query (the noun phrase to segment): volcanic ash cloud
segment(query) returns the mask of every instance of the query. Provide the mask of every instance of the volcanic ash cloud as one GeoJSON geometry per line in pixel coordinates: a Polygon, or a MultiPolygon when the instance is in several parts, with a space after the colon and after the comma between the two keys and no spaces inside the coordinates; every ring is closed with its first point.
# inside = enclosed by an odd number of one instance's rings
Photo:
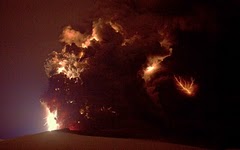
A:
{"type": "Polygon", "coordinates": [[[142,8],[134,1],[125,1],[121,2],[115,1],[96,1],[94,8],[98,10],[92,18],[91,31],[81,32],[76,28],[67,25],[63,30],[60,36],[60,40],[64,45],[61,51],[53,51],[46,60],[44,65],[46,73],[49,79],[49,86],[41,100],[52,113],[57,111],[56,122],[59,128],[69,128],[79,130],[89,128],[105,128],[118,126],[115,121],[115,125],[112,120],[121,120],[121,118],[131,118],[139,105],[147,103],[155,105],[159,114],[163,112],[161,103],[161,99],[165,99],[159,93],[158,87],[165,86],[165,82],[173,82],[176,86],[170,86],[170,93],[172,88],[176,88],[180,92],[186,92],[184,96],[193,96],[197,91],[195,88],[197,83],[191,75],[186,77],[191,79],[189,83],[167,66],[166,60],[171,57],[175,50],[177,39],[176,32],[181,31],[202,30],[202,22],[198,20],[199,14],[196,12],[189,16],[162,15],[142,8]]]}

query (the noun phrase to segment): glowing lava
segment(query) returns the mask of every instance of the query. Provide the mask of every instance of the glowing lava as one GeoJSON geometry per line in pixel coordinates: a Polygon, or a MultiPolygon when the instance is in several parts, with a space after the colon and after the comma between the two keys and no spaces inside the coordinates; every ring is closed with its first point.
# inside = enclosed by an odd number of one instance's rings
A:
{"type": "Polygon", "coordinates": [[[49,108],[48,110],[48,114],[46,119],[47,123],[46,121],[48,127],[48,131],[50,131],[55,130],[59,128],[59,124],[58,124],[56,119],[57,117],[57,110],[56,110],[52,112],[49,111],[49,108]]]}
{"type": "Polygon", "coordinates": [[[190,81],[185,80],[180,77],[178,77],[174,76],[174,78],[176,82],[177,85],[182,92],[190,96],[192,96],[196,93],[197,87],[198,86],[194,83],[194,79],[192,78],[191,77],[190,81]]]}
{"type": "Polygon", "coordinates": [[[57,122],[57,110],[55,110],[51,112],[47,106],[45,106],[47,105],[43,103],[41,104],[45,107],[46,113],[46,118],[45,116],[46,121],[45,125],[47,125],[48,129],[48,131],[56,130],[59,129],[59,124],[57,122]]]}

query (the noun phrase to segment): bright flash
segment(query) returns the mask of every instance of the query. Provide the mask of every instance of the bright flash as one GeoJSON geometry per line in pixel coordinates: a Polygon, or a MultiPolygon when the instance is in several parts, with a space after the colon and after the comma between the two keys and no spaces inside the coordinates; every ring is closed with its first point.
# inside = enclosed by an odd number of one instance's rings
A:
{"type": "Polygon", "coordinates": [[[143,71],[143,78],[145,81],[149,81],[151,79],[152,75],[154,75],[158,70],[159,72],[159,70],[161,66],[160,63],[161,65],[162,60],[161,56],[156,56],[154,57],[149,57],[148,59],[149,63],[148,61],[148,65],[143,71]]]}
{"type": "Polygon", "coordinates": [[[50,111],[46,104],[44,103],[41,104],[45,107],[46,111],[46,118],[45,116],[46,121],[45,125],[47,125],[48,129],[48,131],[57,130],[59,128],[59,124],[57,122],[57,110],[55,110],[52,112],[50,112],[50,111]]]}
{"type": "Polygon", "coordinates": [[[159,63],[157,62],[155,63],[154,63],[150,65],[145,69],[143,73],[145,73],[143,75],[143,79],[146,81],[150,80],[152,75],[159,69],[159,63]]]}
{"type": "Polygon", "coordinates": [[[176,82],[177,85],[181,91],[190,96],[194,96],[194,93],[195,95],[197,89],[197,85],[194,83],[194,79],[192,77],[189,81],[182,79],[184,78],[174,76],[174,78],[176,82]]]}
{"type": "Polygon", "coordinates": [[[56,110],[52,112],[49,111],[49,108],[48,111],[48,115],[46,119],[48,121],[46,122],[48,127],[48,131],[50,131],[58,129],[59,125],[57,122],[56,117],[57,119],[57,110],[56,110]]]}
{"type": "Polygon", "coordinates": [[[150,73],[155,70],[156,67],[153,65],[154,66],[150,66],[146,68],[146,72],[149,73],[150,73]]]}
{"type": "Polygon", "coordinates": [[[57,71],[58,73],[59,74],[65,71],[65,69],[62,65],[62,67],[59,67],[57,71]]]}

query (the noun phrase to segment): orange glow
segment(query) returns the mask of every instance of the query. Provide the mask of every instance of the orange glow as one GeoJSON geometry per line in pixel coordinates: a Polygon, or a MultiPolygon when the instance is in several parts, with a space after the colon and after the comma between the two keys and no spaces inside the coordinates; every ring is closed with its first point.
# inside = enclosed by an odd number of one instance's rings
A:
{"type": "Polygon", "coordinates": [[[150,80],[152,75],[154,75],[155,72],[159,70],[160,64],[159,62],[154,60],[154,62],[151,62],[146,69],[143,70],[143,79],[146,81],[150,80]]]}
{"type": "Polygon", "coordinates": [[[87,38],[81,45],[82,48],[88,48],[91,44],[91,42],[95,40],[95,41],[99,42],[97,41],[100,41],[100,39],[97,33],[97,28],[93,28],[92,33],[92,35],[87,38]]]}
{"type": "Polygon", "coordinates": [[[156,68],[153,66],[149,66],[148,68],[147,66],[146,72],[151,72],[156,68]]]}
{"type": "Polygon", "coordinates": [[[145,73],[147,74],[151,74],[158,69],[158,63],[156,62],[146,68],[145,73]]]}
{"type": "Polygon", "coordinates": [[[148,60],[148,64],[146,68],[144,69],[143,70],[143,76],[142,76],[145,81],[150,81],[152,77],[155,73],[160,71],[161,67],[161,63],[168,55],[166,56],[159,56],[149,57],[148,60]]]}
{"type": "Polygon", "coordinates": [[[190,96],[194,96],[194,93],[195,95],[197,89],[197,85],[194,83],[194,79],[192,78],[191,77],[190,81],[185,80],[180,77],[178,77],[174,76],[174,78],[176,82],[177,85],[182,92],[190,96]]]}
{"type": "Polygon", "coordinates": [[[80,79],[80,73],[84,71],[84,67],[88,64],[87,61],[88,60],[82,61],[80,61],[78,60],[84,56],[84,52],[80,52],[80,53],[76,55],[73,53],[66,52],[65,48],[64,50],[63,48],[62,52],[58,53],[56,52],[52,53],[53,57],[47,60],[44,66],[47,76],[50,77],[57,74],[62,74],[66,75],[67,78],[72,79],[76,79],[76,80],[80,79]]]}
{"type": "Polygon", "coordinates": [[[80,52],[79,54],[79,58],[82,58],[84,56],[84,52],[80,52]]]}
{"type": "Polygon", "coordinates": [[[133,43],[137,40],[141,38],[139,35],[133,35],[132,37],[128,38],[124,38],[123,43],[122,42],[121,46],[127,46],[128,44],[132,44],[133,43]]]}
{"type": "Polygon", "coordinates": [[[91,41],[90,37],[89,39],[88,37],[84,43],[82,43],[81,47],[84,48],[88,48],[89,45],[90,47],[91,41]]]}
{"type": "Polygon", "coordinates": [[[111,29],[114,29],[115,32],[123,34],[123,27],[119,24],[118,23],[109,21],[110,22],[106,22],[110,24],[109,25],[113,28],[111,29]]]}
{"type": "Polygon", "coordinates": [[[68,26],[64,28],[62,34],[61,33],[61,37],[60,41],[63,42],[67,43],[65,44],[72,45],[70,44],[74,43],[79,47],[80,47],[82,42],[84,41],[85,37],[86,36],[82,34],[78,31],[74,30],[71,26],[68,26]]]}
{"type": "Polygon", "coordinates": [[[100,38],[98,34],[98,28],[96,27],[95,26],[92,30],[92,34],[90,38],[90,41],[95,40],[96,41],[100,41],[100,38]]]}
{"type": "Polygon", "coordinates": [[[161,64],[164,60],[166,58],[171,56],[172,54],[173,49],[171,48],[172,44],[170,39],[167,38],[169,37],[164,37],[162,41],[160,41],[160,43],[161,47],[162,47],[168,51],[168,54],[163,55],[159,55],[153,56],[148,57],[148,61],[147,66],[144,70],[143,68],[143,75],[142,77],[145,81],[146,82],[151,80],[152,76],[158,72],[162,71],[162,67],[161,64]]]}
{"type": "Polygon", "coordinates": [[[65,71],[65,69],[62,65],[62,67],[58,68],[57,73],[58,71],[58,75],[59,74],[65,71]]]}

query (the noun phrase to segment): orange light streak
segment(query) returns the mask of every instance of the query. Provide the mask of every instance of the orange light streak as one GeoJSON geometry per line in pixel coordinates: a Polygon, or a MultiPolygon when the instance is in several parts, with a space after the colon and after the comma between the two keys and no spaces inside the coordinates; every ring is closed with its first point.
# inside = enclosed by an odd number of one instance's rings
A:
{"type": "Polygon", "coordinates": [[[196,93],[197,87],[198,86],[194,83],[194,79],[192,78],[191,77],[190,81],[184,80],[183,78],[174,76],[174,78],[176,82],[177,85],[182,92],[190,96],[192,96],[196,93]]]}

